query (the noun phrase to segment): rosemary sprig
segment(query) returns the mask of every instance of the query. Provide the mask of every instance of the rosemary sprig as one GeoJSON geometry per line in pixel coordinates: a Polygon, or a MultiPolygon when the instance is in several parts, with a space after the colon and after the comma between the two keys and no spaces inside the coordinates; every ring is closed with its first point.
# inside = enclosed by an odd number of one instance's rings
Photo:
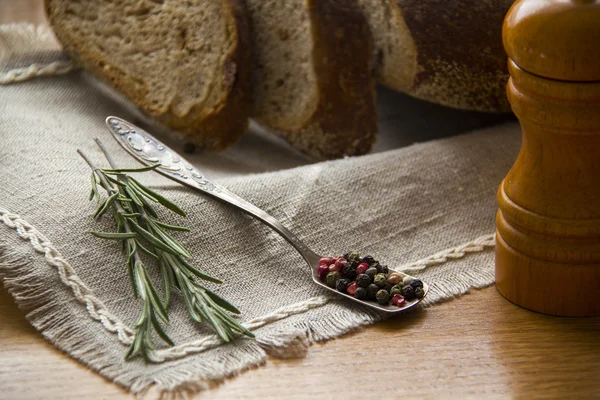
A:
{"type": "Polygon", "coordinates": [[[167,311],[172,288],[176,288],[181,294],[191,319],[199,323],[206,320],[224,342],[234,339],[236,332],[252,337],[254,336],[227,312],[239,314],[239,309],[197,282],[196,278],[217,283],[221,281],[200,271],[187,261],[192,256],[187,249],[171,235],[168,231],[189,231],[185,227],[167,224],[159,220],[152,204],[158,204],[184,217],[186,213],[169,200],[145,186],[127,174],[129,172],[141,172],[155,169],[158,165],[136,169],[118,169],[103,143],[95,139],[108,161],[111,169],[99,169],[79,150],[77,151],[92,168],[92,191],[89,199],[100,198],[97,187],[99,185],[107,192],[107,198],[100,203],[94,217],[99,218],[111,208],[117,225],[117,233],[101,232],[91,232],[96,236],[106,239],[119,240],[123,241],[123,249],[128,258],[128,267],[134,293],[143,300],[142,310],[135,326],[136,333],[134,342],[128,352],[127,359],[139,355],[148,360],[149,352],[153,347],[151,336],[153,329],[167,344],[173,344],[162,328],[159,319],[164,323],[168,323],[167,311]],[[161,299],[151,282],[145,267],[138,257],[141,251],[156,260],[161,273],[164,297],[161,299]]]}

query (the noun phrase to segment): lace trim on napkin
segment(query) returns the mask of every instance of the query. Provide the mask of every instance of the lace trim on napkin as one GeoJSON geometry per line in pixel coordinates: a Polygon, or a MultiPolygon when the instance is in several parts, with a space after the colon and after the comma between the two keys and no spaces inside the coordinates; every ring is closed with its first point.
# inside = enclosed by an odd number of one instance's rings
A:
{"type": "MultiPolygon", "coordinates": [[[[117,335],[119,341],[124,345],[128,345],[132,343],[134,336],[133,330],[126,325],[117,317],[109,311],[104,303],[94,295],[93,291],[78,277],[74,269],[53,246],[51,242],[33,226],[17,214],[12,213],[0,207],[0,217],[3,223],[16,231],[21,238],[28,241],[36,252],[43,254],[47,263],[56,268],[63,284],[70,287],[76,299],[85,306],[91,318],[101,323],[106,330],[117,335]]],[[[454,248],[448,249],[419,261],[403,265],[400,270],[409,273],[413,271],[421,271],[429,267],[464,257],[468,254],[482,252],[494,247],[495,234],[480,236],[474,240],[454,248]]],[[[242,324],[252,332],[270,323],[303,313],[326,304],[334,298],[329,295],[320,295],[304,301],[283,307],[271,313],[253,319],[242,324]]],[[[198,340],[168,348],[151,351],[150,358],[152,362],[159,363],[184,357],[191,354],[199,353],[218,346],[222,344],[217,335],[210,335],[198,340]]],[[[290,358],[290,352],[280,350],[296,340],[298,346],[292,346],[290,351],[296,356],[304,354],[309,344],[308,340],[300,340],[302,335],[294,335],[284,342],[270,338],[257,339],[259,345],[270,354],[283,358],[290,358]]]]}

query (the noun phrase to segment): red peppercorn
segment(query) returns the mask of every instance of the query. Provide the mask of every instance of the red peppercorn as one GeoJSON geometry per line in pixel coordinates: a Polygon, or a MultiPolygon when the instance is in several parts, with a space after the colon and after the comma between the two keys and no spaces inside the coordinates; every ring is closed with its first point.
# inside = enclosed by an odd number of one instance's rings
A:
{"type": "Polygon", "coordinates": [[[366,263],[362,263],[358,265],[356,269],[358,275],[359,274],[365,274],[369,267],[366,263]]]}
{"type": "Polygon", "coordinates": [[[327,266],[333,263],[333,259],[330,257],[324,257],[319,260],[319,265],[327,265],[327,266]]]}
{"type": "Polygon", "coordinates": [[[347,286],[346,290],[348,294],[353,295],[354,295],[358,287],[356,282],[354,281],[347,286]]]}
{"type": "Polygon", "coordinates": [[[347,261],[343,258],[341,258],[335,261],[336,268],[337,267],[341,268],[337,271],[341,271],[344,267],[348,265],[348,261],[347,261]]]}
{"type": "Polygon", "coordinates": [[[338,263],[332,263],[329,267],[329,271],[332,272],[332,271],[341,272],[342,268],[338,263]]]}
{"type": "Polygon", "coordinates": [[[318,275],[320,279],[324,281],[329,271],[329,266],[327,265],[319,265],[318,268],[318,275]]]}
{"type": "Polygon", "coordinates": [[[403,296],[399,294],[395,294],[392,298],[391,302],[395,305],[399,307],[400,307],[405,304],[405,300],[403,296]]]}

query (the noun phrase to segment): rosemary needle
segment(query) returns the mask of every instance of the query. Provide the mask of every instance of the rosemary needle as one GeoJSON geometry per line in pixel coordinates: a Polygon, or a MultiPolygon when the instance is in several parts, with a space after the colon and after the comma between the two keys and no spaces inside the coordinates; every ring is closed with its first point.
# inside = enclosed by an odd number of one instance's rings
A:
{"type": "Polygon", "coordinates": [[[96,198],[99,204],[94,216],[97,220],[111,210],[117,226],[117,232],[91,232],[97,237],[110,240],[118,240],[123,242],[123,250],[127,258],[128,271],[134,294],[142,299],[142,309],[134,326],[135,338],[126,356],[127,359],[140,355],[147,361],[151,360],[150,352],[154,347],[152,339],[153,331],[169,345],[174,345],[160,323],[168,324],[168,308],[173,288],[181,294],[191,319],[199,323],[205,321],[212,327],[223,341],[228,342],[236,337],[236,332],[251,337],[255,336],[228,313],[239,314],[239,310],[224,299],[197,282],[196,278],[216,283],[223,282],[200,271],[188,262],[191,255],[184,245],[171,236],[170,231],[189,231],[185,227],[168,224],[159,220],[152,204],[157,204],[185,217],[185,212],[175,204],[161,195],[148,188],[127,174],[152,170],[158,166],[122,169],[117,168],[111,156],[100,140],[94,139],[108,160],[111,169],[101,169],[95,166],[83,152],[77,151],[92,169],[90,200],[96,198]],[[161,274],[163,290],[163,298],[159,295],[140,257],[141,252],[156,260],[161,274]],[[100,200],[99,185],[108,195],[104,200],[100,200]]]}

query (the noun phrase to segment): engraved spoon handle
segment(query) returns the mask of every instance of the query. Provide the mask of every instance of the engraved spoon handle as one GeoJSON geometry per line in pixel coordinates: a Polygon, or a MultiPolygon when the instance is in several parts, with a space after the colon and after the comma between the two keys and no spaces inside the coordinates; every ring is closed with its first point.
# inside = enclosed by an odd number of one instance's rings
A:
{"type": "Polygon", "coordinates": [[[296,236],[276,219],[264,211],[223,187],[208,180],[203,173],[174,151],[162,143],[144,130],[118,117],[110,116],[105,120],[108,127],[113,136],[122,147],[137,160],[145,165],[161,164],[154,170],[166,177],[182,184],[196,189],[230,204],[253,216],[266,224],[276,231],[298,251],[311,267],[317,265],[321,257],[311,250],[296,236]]]}

